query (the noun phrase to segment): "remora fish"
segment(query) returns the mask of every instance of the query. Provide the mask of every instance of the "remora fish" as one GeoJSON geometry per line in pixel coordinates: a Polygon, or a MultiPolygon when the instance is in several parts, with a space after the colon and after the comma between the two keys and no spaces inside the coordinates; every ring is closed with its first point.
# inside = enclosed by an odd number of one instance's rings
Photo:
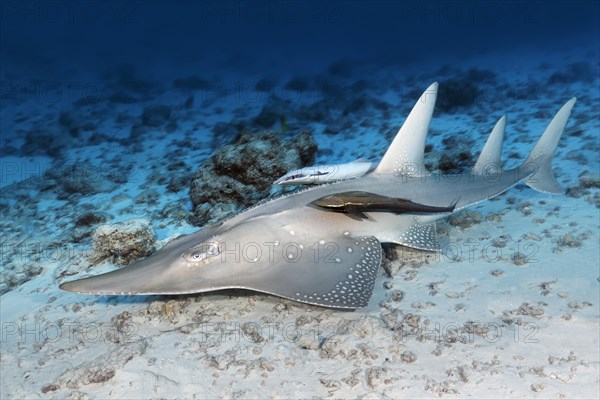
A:
{"type": "Polygon", "coordinates": [[[457,201],[447,207],[438,207],[425,205],[413,202],[407,199],[395,198],[362,191],[349,191],[351,192],[338,193],[331,195],[325,196],[310,203],[328,211],[340,212],[348,214],[352,217],[360,219],[364,219],[368,218],[364,213],[369,211],[376,212],[409,213],[451,213],[454,209],[457,201]]]}
{"type": "Polygon", "coordinates": [[[360,159],[355,161],[347,163],[311,166],[291,171],[275,181],[274,184],[281,185],[297,185],[295,186],[306,185],[328,183],[362,176],[371,171],[377,166],[377,163],[360,159]]]}
{"type": "Polygon", "coordinates": [[[83,293],[117,295],[186,294],[233,288],[249,289],[319,306],[352,309],[366,306],[372,294],[382,255],[380,243],[387,242],[425,250],[437,250],[434,220],[446,216],[440,213],[415,215],[406,213],[366,212],[369,219],[358,221],[336,212],[323,212],[309,203],[328,195],[358,190],[396,198],[409,198],[416,203],[445,207],[456,198],[455,212],[500,194],[522,181],[537,191],[556,194],[564,193],[552,173],[551,162],[559,140],[575,102],[575,98],[568,101],[556,114],[526,160],[518,167],[506,170],[501,168],[502,129],[494,129],[471,175],[435,175],[425,170],[423,163],[425,141],[437,94],[437,82],[428,88],[412,110],[379,164],[373,171],[361,177],[319,186],[267,201],[230,218],[174,240],[153,255],[130,266],[109,273],[60,284],[61,289],[83,293]],[[501,173],[486,174],[489,165],[501,173]]]}

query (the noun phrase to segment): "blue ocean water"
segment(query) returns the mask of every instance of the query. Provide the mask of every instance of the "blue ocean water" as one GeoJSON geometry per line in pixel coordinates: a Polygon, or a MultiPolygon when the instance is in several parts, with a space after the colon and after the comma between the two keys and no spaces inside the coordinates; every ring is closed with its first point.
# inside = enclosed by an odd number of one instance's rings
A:
{"type": "Polygon", "coordinates": [[[128,63],[144,72],[162,67],[176,76],[182,69],[193,68],[205,74],[213,74],[221,69],[258,72],[278,67],[282,72],[293,71],[299,73],[320,72],[329,64],[343,59],[357,63],[394,63],[399,66],[426,61],[439,64],[440,60],[455,61],[469,56],[510,51],[514,49],[550,51],[566,47],[588,46],[597,49],[598,23],[598,3],[590,1],[560,2],[477,1],[333,2],[290,1],[278,2],[211,1],[197,2],[151,2],[147,4],[123,1],[69,3],[65,2],[6,2],[2,6],[2,41],[3,73],[17,73],[10,68],[31,69],[48,77],[53,72],[67,78],[77,70],[101,70],[116,65],[128,63]]]}
{"type": "Polygon", "coordinates": [[[270,390],[268,397],[358,397],[371,392],[380,397],[424,397],[447,393],[490,397],[497,342],[461,347],[412,336],[398,350],[398,326],[390,322],[390,315],[414,315],[426,321],[457,324],[473,335],[475,321],[511,331],[499,376],[507,397],[597,397],[598,341],[590,336],[598,329],[598,223],[600,203],[600,3],[596,1],[151,1],[1,1],[0,6],[0,213],[2,357],[1,390],[9,398],[28,398],[48,393],[61,397],[227,397],[262,397],[261,378],[270,390]],[[568,193],[553,198],[521,185],[438,226],[439,232],[465,253],[442,253],[442,257],[425,263],[397,260],[391,277],[380,276],[370,306],[353,317],[264,296],[224,295],[169,299],[87,296],[61,292],[57,285],[75,277],[105,272],[128,260],[129,254],[99,254],[93,243],[98,226],[144,219],[143,231],[153,233],[161,244],[286,190],[269,184],[289,169],[312,164],[329,165],[362,159],[379,160],[423,90],[437,80],[440,92],[427,143],[425,163],[433,172],[458,173],[469,171],[497,119],[508,116],[503,156],[507,168],[517,166],[528,154],[554,114],[571,96],[579,98],[553,160],[554,174],[568,193]],[[199,320],[213,324],[232,320],[259,324],[290,323],[299,327],[321,321],[350,326],[349,347],[308,342],[304,335],[211,347],[194,341],[180,346],[182,332],[200,334],[199,320]],[[63,327],[96,323],[112,332],[131,320],[147,342],[72,340],[63,327]],[[495,252],[517,246],[490,264],[481,254],[472,260],[465,243],[491,243],[495,252]],[[247,365],[248,385],[237,391],[228,386],[234,366],[247,365]],[[513,336],[524,326],[539,329],[539,342],[529,348],[513,336]],[[301,385],[270,374],[272,366],[278,371],[290,370],[308,384],[301,385]],[[30,330],[48,323],[62,327],[56,339],[48,339],[48,330],[30,330]],[[291,148],[300,150],[296,160],[280,156],[291,148]],[[348,361],[346,370],[326,364],[332,360],[348,361]],[[314,366],[333,375],[313,376],[314,366]],[[573,331],[586,333],[574,345],[573,331]],[[209,375],[213,383],[193,386],[209,375]],[[217,174],[226,183],[209,184],[217,174]],[[195,367],[199,375],[182,376],[195,367]],[[364,318],[354,325],[343,319],[364,318]],[[395,383],[406,377],[405,388],[395,383]],[[521,254],[537,256],[526,261],[521,254]]]}

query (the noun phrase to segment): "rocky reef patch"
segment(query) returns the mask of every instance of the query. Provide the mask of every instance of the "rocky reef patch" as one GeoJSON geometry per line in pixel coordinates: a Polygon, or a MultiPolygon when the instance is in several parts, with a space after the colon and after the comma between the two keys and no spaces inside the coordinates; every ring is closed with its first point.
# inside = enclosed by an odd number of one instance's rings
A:
{"type": "Polygon", "coordinates": [[[287,172],[313,163],[318,148],[310,133],[302,132],[290,140],[281,139],[273,132],[264,131],[257,133],[243,132],[234,143],[222,147],[194,173],[190,186],[190,197],[193,207],[193,212],[189,223],[200,226],[246,207],[250,206],[269,195],[273,181],[287,172]]]}

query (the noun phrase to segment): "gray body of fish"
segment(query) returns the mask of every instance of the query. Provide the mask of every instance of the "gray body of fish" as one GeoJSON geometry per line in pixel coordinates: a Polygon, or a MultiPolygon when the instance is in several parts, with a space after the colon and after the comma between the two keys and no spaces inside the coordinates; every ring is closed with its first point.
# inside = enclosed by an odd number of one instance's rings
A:
{"type": "MultiPolygon", "coordinates": [[[[492,175],[482,174],[483,164],[498,163],[500,158],[498,145],[485,146],[474,173],[461,175],[440,175],[427,173],[422,167],[424,143],[437,92],[437,84],[433,84],[423,95],[429,94],[429,101],[418,102],[376,169],[362,177],[314,187],[267,201],[225,220],[174,240],[153,255],[131,266],[101,275],[61,284],[61,289],[84,293],[117,295],[128,294],[173,294],[196,293],[232,288],[248,289],[311,304],[335,308],[354,309],[366,306],[371,296],[382,258],[381,243],[394,243],[418,249],[433,251],[437,249],[434,220],[445,217],[449,213],[397,213],[391,210],[364,211],[369,219],[357,220],[340,213],[321,209],[311,204],[324,197],[358,190],[389,198],[409,199],[413,202],[432,207],[446,208],[452,203],[454,212],[498,195],[523,180],[537,190],[550,193],[562,192],[552,175],[550,161],[575,100],[571,100],[560,110],[528,158],[521,166],[492,175]]],[[[503,132],[492,133],[495,142],[503,132]]]]}

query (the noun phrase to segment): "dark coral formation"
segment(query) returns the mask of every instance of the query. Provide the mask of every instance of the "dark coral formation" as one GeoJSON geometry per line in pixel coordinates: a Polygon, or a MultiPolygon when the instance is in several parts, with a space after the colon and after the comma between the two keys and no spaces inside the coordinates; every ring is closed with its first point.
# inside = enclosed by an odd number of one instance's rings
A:
{"type": "Polygon", "coordinates": [[[465,150],[450,154],[442,154],[440,158],[437,166],[440,171],[445,174],[456,174],[465,172],[469,170],[474,164],[472,155],[469,150],[465,150]]]}
{"type": "MultiPolygon", "coordinates": [[[[106,89],[109,95],[107,99],[110,103],[119,104],[131,104],[139,102],[151,100],[157,97],[164,92],[164,88],[160,82],[153,80],[147,80],[142,78],[134,66],[130,65],[121,65],[105,72],[102,77],[106,82],[108,86],[106,89]]],[[[90,100],[84,102],[86,103],[90,100]]]]}
{"type": "Polygon", "coordinates": [[[593,204],[596,208],[600,208],[600,194],[598,190],[600,187],[600,179],[591,176],[584,172],[579,178],[579,183],[567,189],[566,193],[569,197],[578,198],[582,197],[591,204],[593,204]]]}
{"type": "Polygon", "coordinates": [[[548,80],[548,84],[568,84],[577,82],[590,83],[594,82],[595,74],[593,67],[588,62],[581,61],[569,65],[562,70],[558,72],[553,73],[548,80]]]}
{"type": "Polygon", "coordinates": [[[59,165],[58,163],[52,166],[44,175],[44,183],[47,188],[61,188],[57,191],[59,199],[66,199],[71,195],[76,194],[85,196],[103,192],[113,191],[117,183],[115,177],[108,174],[100,167],[88,162],[79,162],[71,165],[59,165]]]}
{"type": "Polygon", "coordinates": [[[108,219],[108,218],[105,214],[91,211],[89,211],[79,216],[75,221],[74,227],[71,232],[71,240],[75,243],[79,243],[91,237],[94,231],[94,227],[99,224],[105,223],[108,219]]]}
{"type": "Polygon", "coordinates": [[[155,251],[156,236],[152,227],[148,221],[141,219],[135,219],[120,223],[109,225],[100,225],[93,234],[93,240],[94,258],[93,262],[97,263],[107,259],[116,264],[121,265],[128,265],[141,258],[147,257],[155,251]]]}
{"type": "Polygon", "coordinates": [[[75,110],[64,110],[59,112],[55,122],[51,121],[37,122],[27,129],[25,135],[25,140],[21,148],[22,153],[26,155],[45,155],[57,158],[63,155],[65,149],[75,145],[86,144],[95,136],[96,124],[89,120],[89,115],[75,110]]]}
{"type": "Polygon", "coordinates": [[[483,219],[481,213],[474,211],[462,211],[449,217],[448,218],[448,222],[453,226],[458,227],[463,230],[467,228],[471,227],[480,223],[483,219]]]}
{"type": "Polygon", "coordinates": [[[252,121],[253,125],[260,129],[270,129],[284,116],[294,115],[294,109],[291,101],[282,99],[276,96],[274,96],[272,100],[265,104],[260,112],[252,121]]]}
{"type": "Polygon", "coordinates": [[[188,77],[175,79],[173,82],[173,86],[178,89],[195,90],[203,90],[210,89],[213,84],[207,80],[194,75],[188,77]]]}
{"type": "Polygon", "coordinates": [[[477,86],[473,81],[466,79],[450,79],[439,83],[440,84],[437,104],[436,105],[438,110],[445,112],[453,112],[459,108],[469,106],[473,104],[477,100],[479,93],[477,86]]]}
{"type": "Polygon", "coordinates": [[[59,157],[62,155],[64,148],[71,143],[71,138],[67,135],[59,134],[56,130],[51,127],[35,124],[25,135],[25,139],[20,149],[24,155],[46,155],[52,157],[59,157]]]}
{"type": "Polygon", "coordinates": [[[92,131],[96,128],[95,124],[85,119],[78,113],[71,111],[60,111],[58,118],[58,123],[61,129],[70,136],[77,139],[82,131],[92,131]]]}
{"type": "Polygon", "coordinates": [[[143,125],[153,127],[159,127],[164,125],[170,121],[171,117],[171,107],[164,105],[151,105],[153,106],[148,106],[143,109],[142,118],[141,116],[143,125]]]}
{"type": "Polygon", "coordinates": [[[489,70],[470,69],[454,78],[440,81],[438,97],[436,106],[438,111],[450,113],[457,111],[461,108],[473,105],[481,96],[485,94],[485,90],[489,87],[495,90],[497,85],[496,80],[496,74],[489,70]]]}
{"type": "Polygon", "coordinates": [[[228,213],[236,211],[243,207],[247,207],[268,196],[273,182],[288,171],[313,163],[317,146],[308,132],[302,132],[291,140],[282,140],[273,132],[250,133],[245,131],[235,143],[223,146],[194,174],[190,187],[190,195],[193,206],[193,215],[190,222],[198,226],[217,219],[228,213]]]}
{"type": "Polygon", "coordinates": [[[104,214],[99,213],[95,212],[86,212],[79,217],[75,222],[75,227],[89,226],[97,224],[106,222],[107,218],[104,214]]]}

